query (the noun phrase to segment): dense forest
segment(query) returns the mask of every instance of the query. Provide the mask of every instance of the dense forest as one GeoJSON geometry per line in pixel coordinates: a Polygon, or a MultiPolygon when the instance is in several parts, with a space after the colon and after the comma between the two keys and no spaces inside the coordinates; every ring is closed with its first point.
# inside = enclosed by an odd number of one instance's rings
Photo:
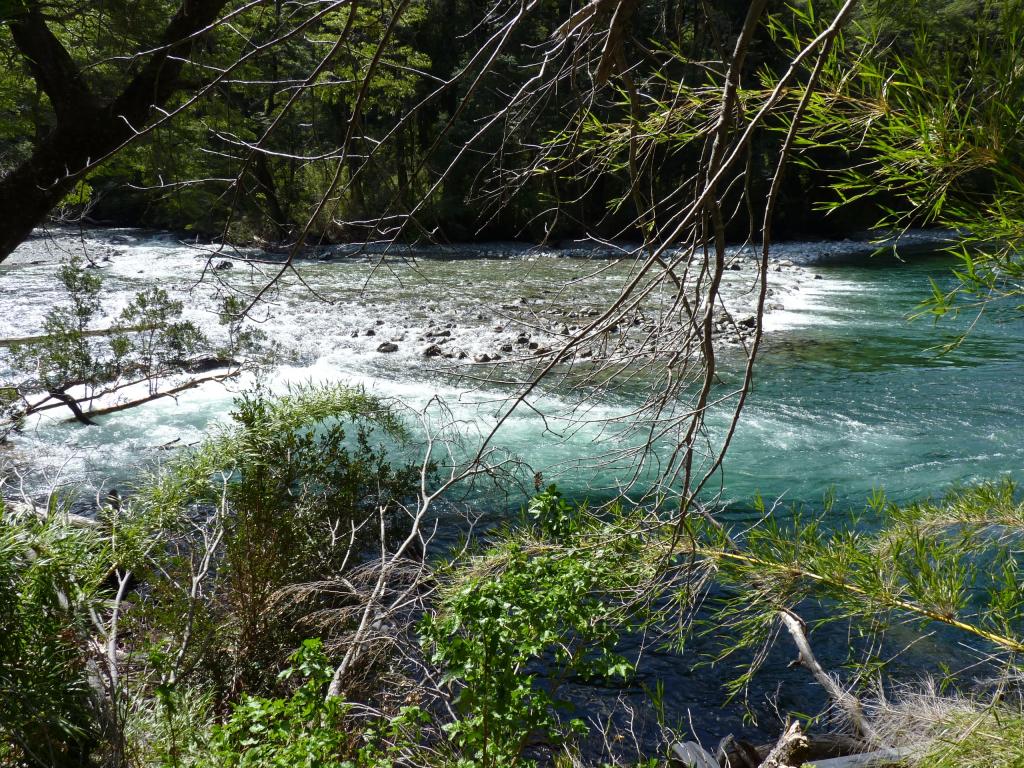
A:
{"type": "Polygon", "coordinates": [[[1019,0],[589,0],[0,0],[0,766],[69,768],[662,766],[696,768],[1020,766],[1024,760],[1024,554],[1024,401],[1024,3],[1019,0]]]}
{"type": "MultiPolygon", "coordinates": [[[[668,126],[656,126],[656,114],[681,86],[698,96],[723,76],[709,62],[720,61],[747,12],[747,3],[627,5],[628,28],[617,33],[633,91],[613,83],[591,95],[592,76],[556,71],[550,89],[538,67],[538,52],[572,15],[569,3],[536,3],[520,21],[508,17],[518,10],[474,2],[416,2],[368,5],[263,3],[236,8],[225,2],[194,3],[195,20],[175,15],[175,2],[126,3],[29,4],[22,19],[11,2],[5,27],[0,154],[6,178],[5,211],[29,206],[17,169],[40,174],[48,161],[67,179],[42,205],[86,222],[167,228],[244,242],[291,242],[305,229],[307,241],[355,241],[381,237],[454,241],[497,238],[554,239],[591,235],[639,239],[637,216],[692,175],[702,159],[696,144],[668,126]],[[177,23],[203,38],[188,44],[186,61],[161,47],[177,23]],[[641,156],[629,158],[620,133],[632,115],[645,134],[641,156]],[[642,200],[636,198],[635,171],[644,176],[642,200]],[[204,29],[220,12],[228,20],[204,29]],[[120,120],[115,113],[131,106],[132,114],[120,120]],[[536,103],[518,104],[534,90],[536,103]]],[[[915,53],[914,35],[927,35],[929,75],[942,77],[972,64],[972,55],[1001,48],[998,11],[972,3],[916,3],[909,9],[868,2],[855,12],[867,38],[851,43],[850,57],[871,45],[892,57],[915,53]],[[973,54],[959,45],[975,36],[973,54]]],[[[821,141],[785,179],[776,204],[775,231],[780,237],[839,235],[868,228],[898,201],[885,189],[867,204],[841,207],[826,219],[819,212],[843,199],[831,188],[835,175],[871,156],[862,147],[821,141]]],[[[781,30],[752,38],[739,75],[754,91],[785,71],[792,52],[781,30]]],[[[749,196],[763,199],[784,137],[780,123],[755,137],[747,149],[749,196]]],[[[765,3],[782,27],[800,25],[799,14],[782,3],[765,3]]],[[[754,213],[741,206],[730,227],[731,237],[743,239],[754,213]]],[[[973,93],[985,94],[986,83],[975,82],[960,97],[970,107],[973,93]]],[[[692,130],[708,114],[687,114],[675,107],[692,130]]]]}

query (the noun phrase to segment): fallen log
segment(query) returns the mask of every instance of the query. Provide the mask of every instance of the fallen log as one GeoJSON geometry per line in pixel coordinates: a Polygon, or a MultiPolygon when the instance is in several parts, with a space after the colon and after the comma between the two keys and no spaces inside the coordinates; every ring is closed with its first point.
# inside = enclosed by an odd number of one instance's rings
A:
{"type": "Polygon", "coordinates": [[[223,374],[212,375],[190,380],[178,386],[161,391],[149,396],[103,408],[92,409],[86,414],[90,417],[102,416],[136,407],[163,398],[170,397],[209,382],[222,382],[240,374],[242,369],[236,369],[223,374]]]}
{"type": "Polygon", "coordinates": [[[889,766],[904,765],[907,759],[913,755],[916,750],[905,748],[900,749],[884,749],[812,762],[808,764],[814,768],[883,768],[889,766]]]}
{"type": "MultiPolygon", "coordinates": [[[[862,739],[840,734],[829,734],[811,735],[807,734],[808,743],[805,752],[800,756],[806,761],[817,761],[865,752],[871,749],[872,745],[862,739]]],[[[718,765],[733,768],[758,768],[767,756],[774,744],[767,744],[755,746],[729,735],[720,742],[716,755],[718,765]]]]}
{"type": "Polygon", "coordinates": [[[780,737],[778,741],[761,764],[761,768],[792,768],[803,764],[803,760],[798,756],[805,751],[808,745],[808,741],[803,731],[798,720],[791,723],[780,737]]]}
{"type": "MultiPolygon", "coordinates": [[[[26,502],[4,499],[3,504],[6,509],[13,513],[34,516],[44,522],[49,519],[52,513],[48,510],[26,502]]],[[[95,519],[61,510],[56,513],[66,520],[72,526],[78,528],[95,529],[100,527],[101,523],[95,519]]]]}
{"type": "MultiPolygon", "coordinates": [[[[155,329],[160,326],[153,324],[143,324],[134,326],[120,327],[116,326],[107,328],[86,330],[78,332],[82,337],[99,337],[113,335],[117,333],[137,333],[155,329]]],[[[0,348],[40,344],[58,337],[51,335],[8,338],[0,339],[0,348]]]]}
{"type": "MultiPolygon", "coordinates": [[[[803,733],[806,743],[798,748],[795,742],[788,755],[795,765],[804,765],[810,768],[883,768],[904,765],[908,758],[919,751],[912,748],[889,748],[866,750],[865,741],[839,735],[811,736],[803,733]]],[[[670,745],[668,763],[671,768],[768,768],[767,759],[777,744],[749,746],[744,750],[734,743],[724,750],[720,747],[714,757],[695,741],[674,743],[670,745]]]]}

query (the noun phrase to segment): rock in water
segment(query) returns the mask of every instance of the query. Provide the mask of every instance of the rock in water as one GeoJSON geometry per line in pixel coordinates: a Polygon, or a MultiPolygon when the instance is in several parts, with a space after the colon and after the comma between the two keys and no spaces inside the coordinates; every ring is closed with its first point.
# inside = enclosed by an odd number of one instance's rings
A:
{"type": "Polygon", "coordinates": [[[377,347],[377,352],[384,353],[390,353],[397,352],[399,348],[398,345],[392,342],[384,342],[377,347]]]}

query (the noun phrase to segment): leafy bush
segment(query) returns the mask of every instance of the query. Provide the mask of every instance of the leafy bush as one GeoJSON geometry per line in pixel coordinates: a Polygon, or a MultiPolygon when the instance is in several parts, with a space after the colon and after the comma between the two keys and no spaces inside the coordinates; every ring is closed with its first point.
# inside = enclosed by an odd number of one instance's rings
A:
{"type": "Polygon", "coordinates": [[[573,532],[575,519],[574,508],[572,504],[564,499],[555,485],[549,485],[545,490],[534,495],[529,501],[527,507],[527,515],[539,528],[543,535],[554,540],[560,541],[564,540],[573,532]]]}
{"type": "Polygon", "coordinates": [[[559,683],[569,674],[591,678],[629,676],[633,666],[614,650],[619,637],[633,625],[637,617],[626,597],[654,572],[637,554],[643,547],[643,536],[623,530],[620,509],[613,510],[602,523],[585,509],[573,509],[551,486],[530,503],[529,514],[541,520],[543,532],[522,530],[505,533],[481,553],[451,565],[435,613],[424,618],[421,630],[424,642],[432,651],[432,661],[444,667],[446,680],[456,689],[459,718],[445,728],[461,755],[460,766],[499,766],[523,764],[522,750],[534,740],[556,745],[586,730],[582,721],[559,716],[568,704],[559,697],[559,683]],[[559,541],[544,534],[559,533],[559,541]]]}
{"type": "Polygon", "coordinates": [[[0,742],[11,746],[0,748],[0,763],[46,767],[83,764],[100,736],[99,703],[89,680],[87,643],[92,633],[91,613],[102,609],[103,597],[100,587],[110,565],[106,543],[92,531],[72,526],[54,504],[44,521],[32,514],[7,511],[0,500],[0,628],[0,742]]]}
{"type": "Polygon", "coordinates": [[[267,698],[245,695],[236,703],[224,724],[214,727],[205,758],[197,764],[214,768],[348,768],[356,746],[353,734],[344,726],[349,707],[338,697],[324,698],[324,690],[334,671],[318,640],[307,640],[288,658],[292,665],[281,672],[278,677],[285,682],[298,675],[303,680],[291,696],[284,698],[267,698]]]}
{"type": "Polygon", "coordinates": [[[325,654],[321,640],[307,639],[289,658],[291,665],[280,673],[279,678],[287,683],[300,676],[302,681],[289,697],[269,698],[244,695],[235,705],[224,723],[213,727],[210,740],[196,766],[203,768],[390,768],[399,754],[406,750],[416,749],[417,725],[427,721],[427,716],[418,707],[403,707],[394,718],[363,718],[357,721],[350,717],[352,706],[337,697],[324,697],[334,668],[325,654]]]}
{"type": "Polygon", "coordinates": [[[171,638],[181,632],[173,627],[184,610],[191,610],[204,641],[195,645],[196,660],[220,682],[221,695],[273,689],[282,648],[293,648],[302,638],[295,624],[301,616],[286,605],[275,605],[275,598],[285,586],[338,578],[365,559],[366,552],[379,552],[383,509],[385,545],[406,530],[400,503],[415,492],[420,473],[417,464],[393,468],[384,445],[373,443],[377,429],[397,441],[406,435],[400,422],[382,402],[356,389],[339,385],[299,387],[279,398],[258,389],[237,398],[231,425],[166,465],[132,501],[153,519],[191,536],[197,516],[220,531],[207,591],[210,597],[197,606],[182,584],[189,584],[189,572],[207,541],[201,538],[183,544],[186,556],[160,566],[177,578],[157,580],[152,609],[171,638]]]}

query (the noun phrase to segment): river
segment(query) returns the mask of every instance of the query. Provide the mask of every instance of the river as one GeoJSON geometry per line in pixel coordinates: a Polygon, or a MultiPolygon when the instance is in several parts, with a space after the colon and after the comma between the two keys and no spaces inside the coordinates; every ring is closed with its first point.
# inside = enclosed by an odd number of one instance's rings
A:
{"type": "MultiPolygon", "coordinates": [[[[818,510],[829,492],[846,508],[857,508],[875,488],[899,502],[942,493],[953,485],[1006,475],[1024,477],[1024,320],[1011,306],[990,306],[961,345],[943,356],[935,350],[975,318],[907,320],[934,280],[942,287],[950,285],[950,260],[929,251],[927,236],[900,260],[860,242],[783,244],[776,248],[765,346],[756,369],[753,392],[716,488],[733,519],[749,517],[754,495],[818,510]]],[[[260,325],[282,347],[283,359],[267,379],[274,389],[292,382],[340,379],[421,408],[434,396],[444,399],[468,442],[487,431],[509,390],[495,369],[471,362],[481,354],[494,355],[528,324],[540,346],[615,295],[631,268],[583,247],[555,252],[501,243],[394,253],[387,260],[346,247],[310,252],[269,294],[259,313],[260,325]],[[465,360],[423,357],[432,328],[448,349],[464,351],[465,360]],[[388,355],[376,351],[383,340],[394,340],[399,350],[388,355]]],[[[56,230],[34,236],[0,267],[0,339],[38,334],[45,311],[61,298],[53,267],[68,251],[86,252],[104,276],[104,314],[112,320],[134,291],[154,283],[185,299],[189,318],[215,329],[214,306],[221,291],[256,289],[278,266],[236,261],[232,269],[206,270],[224,260],[168,234],[125,230],[56,230]]],[[[212,385],[107,418],[95,429],[52,418],[34,420],[8,453],[18,462],[61,475],[63,481],[77,486],[121,481],[162,455],[158,445],[195,443],[210,424],[226,418],[233,392],[250,381],[226,389],[212,385]]],[[[542,407],[551,419],[546,432],[537,414],[525,410],[503,426],[495,443],[575,496],[605,496],[619,484],[624,467],[594,460],[615,432],[592,425],[630,412],[629,390],[589,397],[585,416],[555,389],[546,392],[542,407]]],[[[648,679],[667,676],[666,704],[675,717],[695,709],[694,729],[707,738],[742,728],[740,709],[706,709],[718,695],[704,673],[681,668],[678,656],[653,659],[648,679]]],[[[523,502],[520,493],[478,490],[459,498],[489,519],[501,518],[523,502]]],[[[738,283],[727,297],[741,308],[744,294],[738,283]]],[[[772,712],[761,696],[755,707],[765,721],[772,712]]],[[[788,677],[768,675],[762,694],[788,677]]],[[[724,414],[710,417],[712,433],[724,425],[724,414]]],[[[812,708],[798,691],[796,709],[812,708]]],[[[639,702],[643,692],[634,688],[628,695],[639,702]]],[[[236,254],[259,259],[259,251],[236,254]]],[[[738,375],[735,363],[724,375],[738,375]]]]}

